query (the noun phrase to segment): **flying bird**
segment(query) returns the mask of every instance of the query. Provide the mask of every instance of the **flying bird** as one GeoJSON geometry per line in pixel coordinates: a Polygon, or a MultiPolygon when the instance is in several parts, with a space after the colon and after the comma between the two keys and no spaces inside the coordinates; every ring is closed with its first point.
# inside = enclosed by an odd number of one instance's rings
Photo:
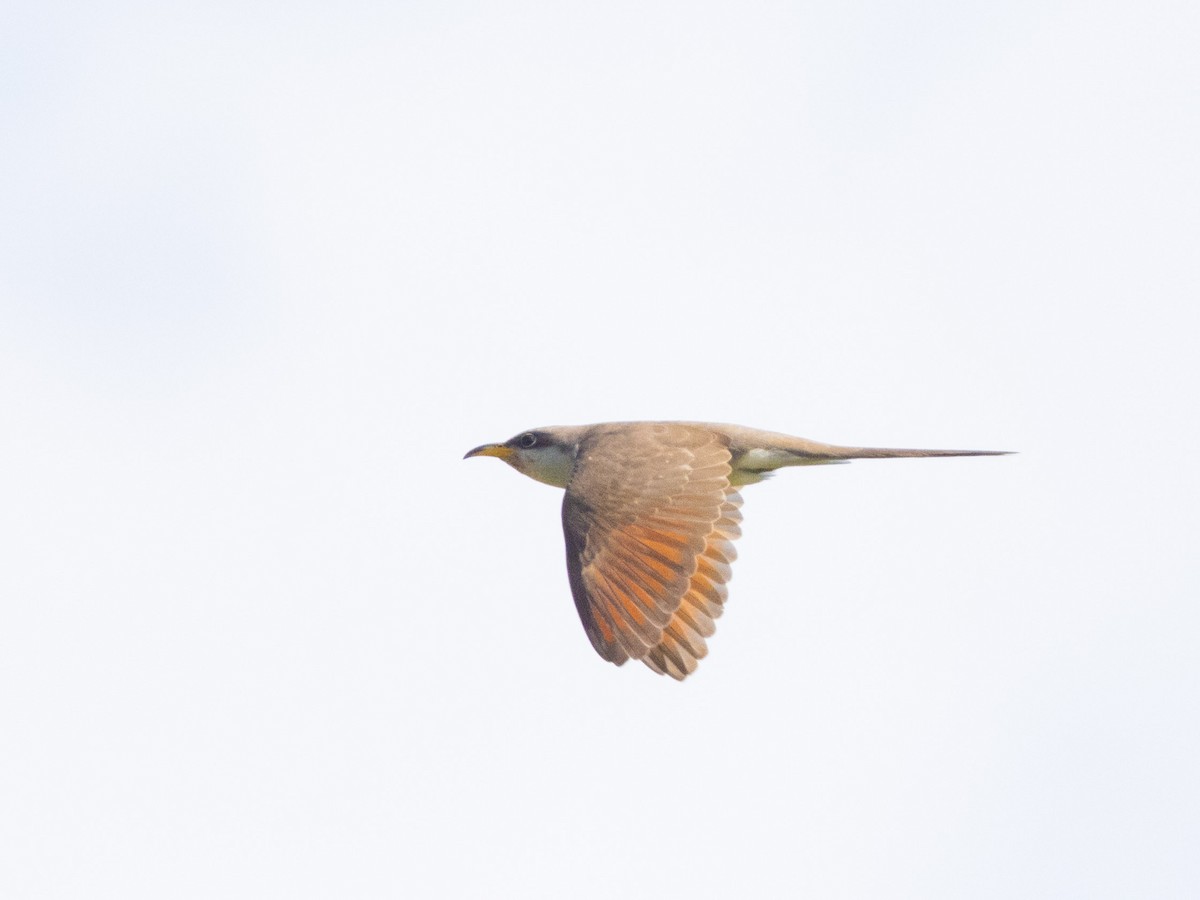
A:
{"type": "Polygon", "coordinates": [[[538,428],[521,433],[504,442],[477,446],[463,457],[494,456],[536,481],[565,489],[562,513],[570,588],[586,633],[599,656],[619,666],[633,658],[655,671],[681,681],[695,670],[724,607],[741,520],[739,487],[759,482],[781,467],[837,463],[857,459],[1004,455],[1007,451],[931,450],[845,447],[734,425],[682,422],[627,422],[538,428]]]}

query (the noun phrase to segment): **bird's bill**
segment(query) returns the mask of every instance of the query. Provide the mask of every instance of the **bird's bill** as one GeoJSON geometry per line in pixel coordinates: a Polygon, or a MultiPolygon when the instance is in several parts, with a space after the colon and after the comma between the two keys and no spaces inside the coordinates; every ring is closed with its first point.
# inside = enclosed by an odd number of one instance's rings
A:
{"type": "Polygon", "coordinates": [[[515,453],[514,449],[504,444],[485,444],[471,450],[465,454],[464,459],[480,456],[491,456],[506,460],[510,459],[515,453]]]}

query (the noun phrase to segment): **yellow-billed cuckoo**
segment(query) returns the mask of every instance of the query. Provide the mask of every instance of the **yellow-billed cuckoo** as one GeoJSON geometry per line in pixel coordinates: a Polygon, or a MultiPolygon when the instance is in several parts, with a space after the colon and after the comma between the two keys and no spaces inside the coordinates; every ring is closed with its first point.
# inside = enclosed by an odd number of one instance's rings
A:
{"type": "Polygon", "coordinates": [[[724,606],[741,518],[739,487],[761,481],[780,467],[836,463],[854,459],[1001,455],[1009,451],[924,450],[844,447],[735,425],[682,422],[630,422],[540,428],[524,432],[502,443],[481,445],[463,457],[495,456],[534,480],[566,489],[562,511],[570,586],[586,633],[599,656],[617,665],[636,658],[656,672],[681,680],[694,671],[724,606]]]}

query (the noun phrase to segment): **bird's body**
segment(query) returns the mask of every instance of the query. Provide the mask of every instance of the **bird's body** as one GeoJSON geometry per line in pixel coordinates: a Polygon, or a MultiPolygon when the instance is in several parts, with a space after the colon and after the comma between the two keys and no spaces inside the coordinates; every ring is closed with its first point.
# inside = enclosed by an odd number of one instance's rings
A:
{"type": "Polygon", "coordinates": [[[734,425],[687,422],[623,422],[533,429],[503,443],[478,446],[466,456],[494,455],[533,479],[567,490],[562,509],[569,579],[579,614],[595,650],[617,666],[632,658],[640,660],[655,671],[683,680],[707,653],[705,639],[715,631],[714,621],[722,612],[741,519],[739,487],[761,481],[780,467],[827,464],[865,458],[933,457],[997,455],[1004,451],[912,450],[845,447],[734,425]]]}

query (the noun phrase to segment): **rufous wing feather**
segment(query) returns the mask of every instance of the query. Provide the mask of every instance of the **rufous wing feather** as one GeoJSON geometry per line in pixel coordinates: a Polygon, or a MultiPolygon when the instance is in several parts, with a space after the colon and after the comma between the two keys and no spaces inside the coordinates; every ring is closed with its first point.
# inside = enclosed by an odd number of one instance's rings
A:
{"type": "Polygon", "coordinates": [[[577,608],[592,645],[603,658],[619,665],[631,658],[641,660],[655,670],[682,680],[708,651],[704,640],[714,632],[713,620],[721,613],[740,520],[740,496],[729,487],[730,452],[716,433],[687,425],[652,423],[644,426],[589,434],[582,443],[563,506],[568,572],[577,608]]]}

